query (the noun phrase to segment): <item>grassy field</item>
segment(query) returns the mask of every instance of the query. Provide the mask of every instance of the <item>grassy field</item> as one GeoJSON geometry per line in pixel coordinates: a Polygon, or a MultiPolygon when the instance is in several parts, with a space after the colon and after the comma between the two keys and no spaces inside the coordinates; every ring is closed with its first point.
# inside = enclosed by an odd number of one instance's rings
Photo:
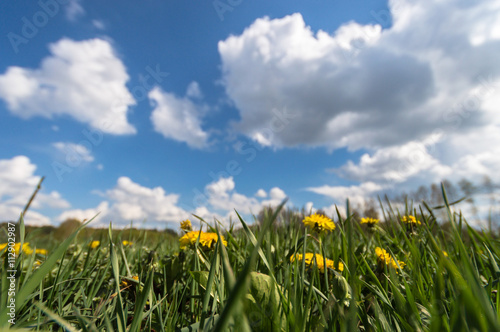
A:
{"type": "Polygon", "coordinates": [[[500,331],[500,296],[499,241],[493,234],[472,229],[461,214],[452,212],[443,189],[446,204],[439,211],[447,211],[447,220],[437,220],[436,211],[425,204],[417,206],[409,204],[397,211],[387,203],[383,203],[383,215],[379,224],[361,223],[352,217],[330,216],[336,224],[316,216],[304,220],[304,216],[283,210],[281,206],[264,214],[262,223],[249,226],[242,218],[228,229],[203,223],[203,232],[190,232],[188,223],[183,224],[186,233],[180,240],[171,236],[166,240],[148,238],[147,233],[140,235],[109,230],[106,235],[93,239],[83,238],[80,233],[84,225],[64,240],[47,248],[34,248],[35,238],[25,232],[22,223],[15,226],[20,235],[16,242],[30,243],[30,247],[24,246],[13,262],[8,258],[8,245],[0,251],[3,258],[0,270],[0,328],[16,328],[44,331],[331,331],[500,331]],[[9,279],[10,270],[15,270],[15,279],[9,279]],[[11,282],[15,284],[15,292],[10,295],[11,282]],[[15,309],[10,311],[9,303],[15,303],[15,309]],[[15,315],[15,326],[8,322],[15,315]]]}

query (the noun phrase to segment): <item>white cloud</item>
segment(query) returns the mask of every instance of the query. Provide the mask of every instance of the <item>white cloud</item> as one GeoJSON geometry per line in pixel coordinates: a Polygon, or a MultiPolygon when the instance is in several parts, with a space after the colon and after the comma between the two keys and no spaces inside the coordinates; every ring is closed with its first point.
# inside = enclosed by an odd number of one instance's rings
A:
{"type": "MultiPolygon", "coordinates": [[[[333,37],[320,30],[316,35],[305,24],[300,13],[280,19],[258,19],[240,36],[232,36],[218,44],[222,59],[225,85],[228,95],[232,98],[240,112],[241,122],[236,126],[240,131],[265,145],[284,146],[310,145],[314,146],[323,145],[333,148],[341,147],[358,148],[369,142],[374,146],[394,142],[407,132],[401,119],[393,117],[403,108],[416,107],[433,92],[432,73],[428,65],[409,55],[391,53],[376,47],[382,33],[376,26],[363,27],[354,23],[345,24],[333,37]],[[272,113],[272,109],[285,110],[297,116],[271,135],[266,135],[262,128],[271,127],[275,118],[272,113]],[[346,52],[361,42],[365,45],[363,51],[350,63],[345,60],[346,52]],[[388,128],[394,137],[387,137],[388,128]],[[367,141],[367,136],[375,138],[367,141]],[[367,131],[368,126],[375,130],[367,131]]],[[[406,121],[407,126],[414,122],[406,121]]]]}
{"type": "MultiPolygon", "coordinates": [[[[91,151],[87,147],[80,144],[73,143],[69,142],[57,142],[52,145],[58,150],[65,155],[67,159],[70,158],[74,160],[72,161],[78,163],[85,162],[89,163],[95,160],[91,151]]],[[[71,162],[67,164],[73,164],[71,162]]]]}
{"type": "MultiPolygon", "coordinates": [[[[418,186],[423,185],[427,187],[432,183],[438,183],[446,179],[456,184],[463,178],[480,185],[486,175],[495,183],[500,183],[500,176],[497,170],[500,160],[500,148],[495,146],[488,149],[480,148],[487,142],[492,142],[490,134],[485,133],[480,140],[485,140],[476,146],[476,152],[469,150],[466,141],[460,148],[454,145],[461,143],[462,139],[449,138],[434,145],[417,144],[413,142],[399,147],[391,147],[380,149],[372,154],[364,154],[357,164],[350,161],[341,167],[332,170],[341,177],[360,182],[360,185],[348,186],[326,186],[307,188],[315,193],[329,197],[336,203],[342,205],[346,198],[363,209],[365,200],[380,194],[415,191],[418,186]],[[455,153],[448,164],[433,157],[442,149],[451,150],[451,153],[455,153]]],[[[490,202],[483,199],[482,203],[477,205],[478,214],[473,213],[467,203],[461,203],[455,208],[462,209],[471,224],[484,226],[491,206],[490,202]],[[478,215],[481,220],[477,219],[478,215]]],[[[335,210],[333,205],[324,209],[330,211],[335,210]]],[[[451,159],[449,156],[442,159],[451,159]]],[[[433,204],[437,202],[427,202],[433,204]]]]}
{"type": "Polygon", "coordinates": [[[196,104],[188,98],[177,98],[174,94],[162,91],[159,87],[155,87],[148,95],[154,107],[151,118],[155,131],[161,133],[164,137],[187,143],[190,147],[202,149],[208,145],[207,141],[209,136],[201,127],[201,116],[203,106],[196,104]]]}
{"type": "Polygon", "coordinates": [[[500,148],[492,142],[500,142],[500,132],[493,130],[493,126],[485,127],[480,136],[474,132],[458,135],[449,135],[445,137],[421,142],[412,142],[399,146],[383,148],[371,153],[364,153],[357,163],[350,161],[338,168],[329,170],[343,178],[360,182],[360,183],[373,182],[386,189],[413,190],[419,185],[428,185],[432,183],[437,183],[445,179],[453,182],[457,182],[464,178],[474,182],[479,183],[486,176],[490,177],[494,182],[500,182],[500,176],[497,170],[500,159],[500,148]]]}
{"type": "Polygon", "coordinates": [[[225,178],[223,177],[218,180],[206,185],[205,192],[208,196],[208,203],[213,209],[228,212],[234,209],[242,214],[255,214],[259,212],[260,208],[259,201],[255,198],[245,196],[235,191],[235,183],[232,177],[225,178]]]}
{"type": "Polygon", "coordinates": [[[265,200],[261,202],[261,205],[266,206],[276,206],[280,204],[287,196],[285,192],[281,189],[277,187],[275,187],[270,190],[270,195],[269,193],[270,198],[269,200],[265,200]]]}
{"type": "Polygon", "coordinates": [[[206,185],[202,196],[193,200],[193,206],[185,206],[179,202],[180,195],[172,193],[168,194],[162,187],[149,188],[134,182],[129,177],[120,177],[115,187],[104,192],[95,192],[104,198],[98,207],[83,210],[77,209],[63,212],[58,218],[60,222],[68,218],[89,219],[101,212],[92,224],[95,227],[106,227],[112,220],[114,227],[123,227],[129,225],[131,221],[138,223],[144,222],[143,227],[169,227],[173,229],[177,229],[180,221],[189,218],[195,225],[199,225],[198,220],[191,215],[195,214],[209,223],[216,219],[225,225],[229,225],[229,220],[237,220],[234,210],[246,217],[249,222],[252,214],[257,214],[264,206],[277,205],[286,197],[284,191],[277,187],[270,189],[270,199],[261,201],[253,197],[248,197],[236,191],[233,177],[221,178],[206,185]]]}
{"type": "Polygon", "coordinates": [[[175,194],[167,194],[162,187],[148,188],[134,182],[129,177],[120,177],[115,187],[105,192],[103,196],[106,198],[98,207],[85,210],[79,209],[65,212],[58,217],[60,221],[73,217],[81,219],[89,219],[95,216],[99,211],[100,214],[92,225],[103,226],[107,225],[111,220],[116,227],[121,227],[129,225],[131,221],[138,223],[145,221],[145,226],[163,226],[180,223],[178,222],[189,217],[189,213],[178,206],[179,195],[175,194]]]}
{"type": "MultiPolygon", "coordinates": [[[[199,207],[198,207],[194,210],[193,214],[201,218],[205,221],[211,223],[215,220],[226,223],[225,216],[219,214],[209,210],[206,206],[201,206],[199,207]]],[[[195,224],[197,228],[201,226],[201,222],[196,218],[190,218],[194,227],[195,224]]]]}
{"type": "Polygon", "coordinates": [[[267,197],[266,193],[263,189],[259,189],[255,197],[249,197],[235,191],[235,183],[233,177],[221,177],[216,181],[209,183],[206,187],[201,202],[208,206],[210,210],[216,212],[220,216],[224,216],[220,220],[227,223],[230,218],[237,221],[235,210],[241,215],[245,217],[247,221],[251,221],[251,216],[256,215],[265,207],[279,205],[287,196],[283,190],[277,187],[272,188],[269,193],[269,199],[265,200],[263,198],[267,197]]]}
{"type": "Polygon", "coordinates": [[[161,222],[173,222],[187,217],[188,215],[185,211],[177,206],[179,195],[175,194],[166,194],[165,190],[160,187],[150,188],[144,187],[134,182],[130,179],[126,177],[119,177],[116,187],[106,193],[109,198],[116,203],[110,208],[116,212],[121,219],[149,219],[161,222]]]}
{"type": "Polygon", "coordinates": [[[359,205],[363,206],[366,198],[386,188],[381,185],[377,184],[373,182],[365,182],[360,185],[344,186],[331,186],[325,185],[318,187],[310,187],[306,189],[312,192],[332,198],[336,203],[340,204],[344,204],[346,199],[349,198],[350,202],[355,205],[359,205]]]}
{"type": "Polygon", "coordinates": [[[267,197],[267,194],[265,190],[261,189],[260,189],[256,192],[255,196],[258,197],[263,198],[267,197]]]}
{"type": "MultiPolygon", "coordinates": [[[[29,158],[25,156],[17,156],[10,159],[0,159],[0,213],[2,221],[17,221],[26,204],[39,183],[41,177],[34,175],[36,169],[36,165],[32,164],[29,158]]],[[[26,224],[39,225],[50,224],[50,219],[40,213],[37,209],[48,208],[60,209],[70,207],[69,203],[61,197],[59,193],[55,191],[46,194],[42,189],[37,195],[26,215],[25,220],[26,224]]]]}
{"type": "Polygon", "coordinates": [[[70,204],[64,199],[62,197],[60,193],[56,191],[53,191],[47,194],[45,193],[40,193],[36,196],[34,201],[32,203],[31,207],[35,208],[40,208],[47,207],[55,209],[62,209],[69,208],[70,204]]]}
{"type": "Polygon", "coordinates": [[[39,69],[31,69],[14,66],[8,67],[6,72],[0,76],[0,98],[4,99],[10,112],[15,115],[25,119],[37,116],[52,118],[57,116],[68,115],[81,122],[85,123],[106,133],[117,134],[132,134],[136,132],[135,128],[127,122],[127,112],[129,107],[136,103],[125,85],[129,78],[122,62],[116,55],[111,44],[107,40],[97,39],[75,41],[68,39],[64,39],[50,45],[51,55],[43,59],[39,69]]]}
{"type": "MultiPolygon", "coordinates": [[[[98,220],[103,216],[107,215],[109,208],[109,202],[105,201],[99,204],[96,208],[84,209],[75,209],[66,211],[60,214],[57,219],[62,222],[68,219],[77,219],[81,221],[85,220],[86,221],[96,217],[94,220],[98,220]]],[[[102,221],[96,222],[92,221],[90,226],[94,227],[96,224],[105,227],[107,222],[110,220],[103,219],[102,221]]]]}
{"type": "Polygon", "coordinates": [[[345,201],[344,204],[336,205],[338,204],[332,204],[332,205],[321,208],[321,210],[325,212],[325,214],[331,218],[336,219],[338,215],[337,213],[337,209],[340,214],[342,218],[346,218],[347,215],[345,205],[345,201]]]}
{"type": "Polygon", "coordinates": [[[493,147],[488,151],[484,151],[477,153],[469,154],[462,157],[455,163],[452,166],[453,179],[462,178],[478,181],[485,176],[489,176],[495,182],[500,182],[500,175],[498,172],[498,165],[500,165],[500,147],[493,147]]]}
{"type": "MultiPolygon", "coordinates": [[[[0,215],[2,215],[2,221],[12,221],[16,222],[19,218],[22,211],[22,207],[10,205],[0,203],[0,215]]],[[[30,210],[26,215],[24,220],[25,224],[30,225],[40,226],[51,225],[51,219],[36,211],[30,210]]]]}
{"type": "Polygon", "coordinates": [[[333,171],[341,177],[362,182],[369,181],[375,181],[383,183],[397,183],[406,181],[409,178],[425,171],[431,171],[437,175],[441,179],[450,174],[451,169],[440,165],[439,161],[430,155],[425,144],[414,142],[410,142],[400,146],[389,147],[377,150],[373,155],[366,153],[362,155],[358,164],[349,161],[343,166],[333,171]]]}
{"type": "MultiPolygon", "coordinates": [[[[479,130],[496,116],[486,109],[486,98],[480,97],[473,106],[475,115],[463,120],[460,103],[476,93],[484,84],[485,79],[492,81],[499,80],[500,64],[493,58],[500,50],[500,43],[496,33],[490,33],[483,22],[496,22],[500,12],[498,2],[486,1],[465,5],[447,1],[442,2],[422,1],[417,3],[406,1],[392,1],[390,5],[394,22],[392,27],[382,31],[378,24],[361,25],[354,22],[346,23],[331,35],[321,30],[314,34],[298,13],[279,19],[262,18],[257,20],[240,35],[232,36],[219,43],[219,52],[222,58],[223,80],[228,96],[233,100],[240,113],[241,119],[234,128],[264,145],[279,147],[307,146],[325,146],[331,149],[343,147],[353,150],[363,148],[369,149],[400,145],[424,139],[438,128],[446,135],[456,132],[455,123],[461,120],[460,131],[479,130]],[[267,136],[263,129],[272,125],[272,109],[286,109],[297,116],[280,129],[267,136]],[[481,39],[481,43],[471,43],[472,39],[481,39]]],[[[373,16],[383,20],[381,12],[373,16]]],[[[495,32],[500,25],[496,23],[492,25],[495,32]]],[[[493,95],[500,96],[498,89],[493,95]]]]}

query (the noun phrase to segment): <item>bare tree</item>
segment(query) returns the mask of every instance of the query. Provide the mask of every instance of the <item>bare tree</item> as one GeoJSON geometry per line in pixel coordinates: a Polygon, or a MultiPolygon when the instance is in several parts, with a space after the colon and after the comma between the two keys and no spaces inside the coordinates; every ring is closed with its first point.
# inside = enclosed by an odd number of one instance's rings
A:
{"type": "Polygon", "coordinates": [[[489,195],[490,201],[490,205],[493,206],[495,205],[495,191],[496,187],[495,185],[489,176],[485,175],[483,178],[482,185],[481,183],[482,190],[484,193],[489,195]]]}
{"type": "Polygon", "coordinates": [[[430,187],[431,191],[431,198],[432,204],[437,205],[441,205],[444,203],[442,194],[440,186],[436,185],[438,184],[433,183],[430,187]]]}
{"type": "Polygon", "coordinates": [[[485,194],[489,196],[490,204],[490,209],[488,218],[488,222],[490,231],[493,229],[493,225],[497,229],[500,224],[499,211],[495,208],[497,204],[496,197],[496,192],[497,186],[492,180],[489,176],[485,175],[482,182],[481,187],[481,191],[485,194]]]}
{"type": "Polygon", "coordinates": [[[450,203],[459,199],[459,195],[457,187],[450,181],[446,179],[443,181],[443,185],[445,189],[448,199],[450,203]]]}
{"type": "Polygon", "coordinates": [[[477,189],[472,182],[464,178],[464,179],[460,180],[458,184],[461,190],[466,197],[466,202],[468,202],[471,206],[471,208],[473,215],[477,215],[478,212],[473,196],[477,191],[477,189]]]}
{"type": "Polygon", "coordinates": [[[422,185],[416,190],[418,191],[413,192],[410,197],[415,201],[421,202],[424,201],[426,202],[430,201],[430,192],[428,187],[422,185]]]}

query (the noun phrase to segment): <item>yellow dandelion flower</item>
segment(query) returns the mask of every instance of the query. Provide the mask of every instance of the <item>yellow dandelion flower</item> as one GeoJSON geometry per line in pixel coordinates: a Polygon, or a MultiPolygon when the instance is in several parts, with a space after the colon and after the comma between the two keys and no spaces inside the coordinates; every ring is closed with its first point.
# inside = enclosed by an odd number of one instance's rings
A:
{"type": "Polygon", "coordinates": [[[98,240],[94,241],[93,241],[89,244],[90,248],[94,249],[100,246],[100,241],[96,241],[98,240]]]}
{"type": "Polygon", "coordinates": [[[45,249],[36,249],[35,252],[37,254],[43,255],[47,255],[48,253],[49,252],[45,249]]]}
{"type": "Polygon", "coordinates": [[[188,232],[192,231],[192,227],[191,222],[189,219],[185,219],[187,220],[181,221],[180,226],[183,231],[188,232]]]}
{"type": "MultiPolygon", "coordinates": [[[[25,254],[29,254],[28,255],[33,253],[33,250],[29,247],[29,243],[27,242],[23,244],[23,246],[22,250],[25,254]]],[[[17,256],[20,253],[21,249],[21,243],[15,243],[13,247],[14,252],[17,256]]],[[[2,243],[4,244],[0,244],[0,250],[1,252],[4,248],[8,247],[8,243],[2,243]]],[[[7,248],[6,251],[9,251],[9,248],[7,248]]]]}
{"type": "Polygon", "coordinates": [[[180,247],[181,250],[185,249],[186,247],[191,245],[192,244],[196,243],[196,239],[198,238],[199,234],[199,232],[197,231],[191,231],[193,232],[189,232],[184,235],[179,239],[180,247]]]}
{"type": "Polygon", "coordinates": [[[132,246],[133,244],[133,242],[125,240],[123,242],[122,240],[122,245],[125,246],[132,246]]]}
{"type": "Polygon", "coordinates": [[[415,218],[415,216],[410,215],[408,216],[403,216],[401,219],[402,222],[408,225],[421,225],[421,222],[415,218]]]}
{"type": "MultiPolygon", "coordinates": [[[[218,241],[218,237],[217,233],[213,233],[196,231],[192,231],[187,233],[179,239],[180,247],[181,250],[185,249],[187,246],[194,245],[199,237],[199,243],[203,248],[208,249],[212,248],[213,244],[218,241]]],[[[221,239],[223,244],[227,247],[227,242],[221,234],[221,239]]]]}
{"type": "Polygon", "coordinates": [[[371,227],[379,223],[379,219],[372,218],[368,218],[362,218],[360,223],[362,224],[366,224],[371,227]]]}
{"type": "Polygon", "coordinates": [[[21,248],[21,243],[16,243],[14,249],[15,247],[15,253],[18,254],[22,251],[24,253],[29,255],[29,254],[33,253],[33,250],[29,247],[29,243],[24,243],[22,249],[21,248]]]}
{"type": "Polygon", "coordinates": [[[449,257],[449,255],[446,251],[442,251],[442,252],[445,257],[449,257]]]}
{"type": "MultiPolygon", "coordinates": [[[[24,253],[28,254],[28,255],[33,253],[33,250],[29,247],[29,243],[25,243],[23,246],[22,250],[24,253]],[[25,244],[26,247],[24,247],[25,244]]],[[[21,244],[19,242],[18,246],[20,251],[21,244]]]]}
{"type": "Polygon", "coordinates": [[[377,260],[378,260],[380,266],[382,267],[385,265],[390,266],[395,269],[397,270],[398,268],[398,263],[402,270],[406,264],[403,262],[398,260],[397,263],[386,250],[379,247],[376,247],[375,252],[377,256],[377,260]]]}
{"type": "MultiPolygon", "coordinates": [[[[305,261],[306,265],[310,268],[316,263],[319,271],[324,273],[325,269],[325,259],[327,268],[335,269],[335,265],[333,260],[326,258],[319,254],[307,253],[306,252],[305,257],[301,254],[296,254],[290,257],[290,261],[293,262],[296,260],[299,262],[305,261]]],[[[344,270],[344,266],[340,261],[337,268],[340,272],[344,270]]]]}
{"type": "Polygon", "coordinates": [[[333,221],[329,218],[323,215],[322,215],[315,213],[315,214],[305,217],[303,221],[303,224],[308,227],[314,231],[320,232],[325,231],[333,231],[336,227],[333,221]]]}
{"type": "Polygon", "coordinates": [[[5,248],[7,247],[8,243],[4,243],[0,244],[0,252],[5,248]]]}

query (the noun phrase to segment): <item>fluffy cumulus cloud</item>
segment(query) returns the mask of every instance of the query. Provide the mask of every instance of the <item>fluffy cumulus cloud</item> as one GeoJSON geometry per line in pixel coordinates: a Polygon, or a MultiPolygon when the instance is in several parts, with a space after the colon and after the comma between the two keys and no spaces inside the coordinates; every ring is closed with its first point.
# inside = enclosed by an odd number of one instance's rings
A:
{"type": "Polygon", "coordinates": [[[267,194],[265,190],[264,189],[260,189],[256,192],[255,196],[258,197],[263,198],[267,197],[267,194]]]}
{"type": "Polygon", "coordinates": [[[227,178],[222,178],[207,185],[205,189],[205,194],[207,197],[208,204],[216,210],[229,212],[234,209],[240,213],[245,214],[257,214],[260,208],[260,204],[257,198],[253,197],[248,197],[235,191],[235,183],[233,177],[229,177],[227,178]]]}
{"type": "Polygon", "coordinates": [[[100,203],[97,207],[84,210],[80,209],[70,211],[66,211],[59,216],[59,222],[68,218],[89,219],[99,214],[95,219],[94,226],[105,226],[111,222],[118,227],[128,226],[132,220],[135,224],[145,222],[145,226],[150,225],[153,227],[172,224],[189,217],[188,213],[178,206],[179,195],[175,194],[169,194],[161,187],[148,188],[134,182],[129,177],[120,177],[117,181],[115,187],[106,191],[103,196],[107,199],[100,203]]]}
{"type": "Polygon", "coordinates": [[[384,187],[376,183],[372,182],[365,182],[360,185],[346,186],[334,186],[324,185],[319,187],[315,187],[307,188],[309,191],[332,198],[336,202],[344,204],[346,198],[349,198],[350,202],[357,206],[364,204],[366,197],[367,197],[382,190],[384,187]]]}
{"type": "MultiPolygon", "coordinates": [[[[453,136],[443,139],[437,139],[433,144],[424,142],[412,142],[399,146],[383,148],[371,153],[363,154],[357,163],[350,161],[338,168],[329,170],[341,177],[361,184],[348,187],[344,186],[323,186],[307,188],[308,190],[331,198],[339,204],[347,197],[353,198],[358,204],[363,205],[363,199],[392,191],[414,191],[418,186],[433,183],[437,183],[445,179],[457,183],[464,178],[477,184],[483,183],[485,177],[489,177],[494,183],[500,183],[500,176],[497,170],[500,159],[500,148],[496,145],[488,147],[498,134],[485,131],[483,135],[471,134],[457,138],[453,136]],[[436,156],[442,157],[437,160],[436,156]]],[[[489,206],[482,212],[487,213],[489,206]]]]}
{"type": "Polygon", "coordinates": [[[120,177],[115,187],[100,194],[106,199],[94,208],[69,210],[59,215],[58,220],[63,221],[69,218],[76,218],[81,220],[96,217],[91,225],[106,227],[111,220],[116,227],[130,226],[130,222],[141,223],[145,227],[156,227],[177,229],[181,220],[190,218],[195,225],[199,224],[198,220],[194,218],[193,214],[209,222],[213,222],[215,218],[227,226],[230,219],[236,220],[235,210],[241,214],[250,218],[252,214],[257,214],[263,206],[277,206],[286,196],[282,189],[276,187],[271,189],[268,200],[260,200],[255,197],[248,197],[235,191],[235,183],[232,177],[225,178],[223,177],[206,185],[203,192],[199,192],[192,200],[192,205],[187,205],[180,202],[178,194],[168,193],[161,187],[149,188],[136,183],[127,177],[120,177]]]}
{"type": "Polygon", "coordinates": [[[203,130],[201,126],[201,117],[204,111],[204,106],[195,102],[190,98],[200,98],[202,95],[197,83],[193,82],[188,87],[187,92],[187,96],[183,98],[179,97],[172,93],[162,91],[160,87],[156,87],[150,91],[148,95],[154,109],[151,115],[151,120],[156,131],[164,136],[164,137],[185,143],[194,148],[203,148],[207,146],[209,134],[203,130]]]}
{"type": "MultiPolygon", "coordinates": [[[[0,159],[0,213],[2,221],[17,221],[26,204],[39,183],[41,177],[35,175],[36,167],[26,156],[17,156],[10,159],[0,159]]],[[[43,189],[37,195],[25,217],[25,223],[35,225],[43,225],[50,224],[51,220],[40,212],[39,209],[51,208],[56,209],[68,208],[70,206],[68,202],[62,198],[58,192],[54,191],[47,193],[43,189]]]]}
{"type": "MultiPolygon", "coordinates": [[[[438,180],[450,175],[451,169],[442,165],[428,152],[427,148],[424,144],[413,142],[399,146],[384,148],[377,151],[371,155],[367,153],[362,155],[358,164],[349,161],[343,166],[337,169],[332,169],[333,172],[344,178],[361,182],[370,181],[376,181],[382,183],[396,183],[405,182],[406,180],[423,172],[434,174],[438,176],[438,180]]],[[[430,179],[431,181],[436,179],[430,179]]]]}
{"type": "Polygon", "coordinates": [[[187,213],[182,209],[177,206],[179,195],[175,194],[167,194],[163,188],[159,187],[151,188],[147,188],[135,183],[130,179],[126,177],[122,177],[118,179],[116,187],[107,192],[107,196],[116,203],[112,207],[119,215],[123,219],[132,219],[136,220],[143,219],[150,217],[153,220],[164,222],[179,220],[187,217],[187,213]]]}
{"type": "Polygon", "coordinates": [[[269,199],[263,201],[260,203],[264,206],[275,206],[280,204],[283,200],[287,198],[286,194],[283,190],[278,187],[275,187],[270,190],[269,197],[269,199]]]}
{"type": "Polygon", "coordinates": [[[231,219],[237,221],[236,211],[243,216],[249,221],[253,221],[252,216],[256,216],[264,207],[275,206],[279,205],[287,196],[285,192],[278,187],[274,187],[269,191],[269,195],[262,189],[258,190],[254,197],[245,196],[235,190],[235,183],[233,177],[222,177],[206,186],[204,192],[198,194],[194,201],[214,212],[214,217],[226,223],[231,219]]]}
{"type": "Polygon", "coordinates": [[[494,22],[499,15],[498,3],[488,1],[467,5],[446,1],[437,3],[428,1],[413,3],[393,0],[390,4],[394,25],[384,31],[377,23],[388,17],[389,13],[373,13],[374,24],[361,25],[351,21],[330,34],[321,30],[315,33],[308,27],[299,13],[278,19],[261,18],[257,20],[240,35],[230,37],[218,43],[223,67],[223,79],[227,93],[239,110],[242,120],[234,125],[241,132],[267,145],[280,146],[325,146],[331,148],[346,147],[350,149],[387,147],[424,139],[438,129],[445,134],[455,132],[458,121],[462,131],[477,130],[494,118],[494,113],[485,109],[486,94],[492,91],[500,73],[500,66],[494,56],[500,49],[500,39],[482,27],[485,21],[494,22]],[[294,116],[277,129],[275,111],[286,111],[294,116]]]}
{"type": "MultiPolygon", "coordinates": [[[[240,111],[241,121],[235,126],[243,133],[267,145],[282,146],[310,145],[314,146],[325,145],[331,148],[346,147],[354,149],[369,145],[373,147],[391,144],[407,139],[408,130],[416,124],[410,119],[417,117],[426,100],[432,99],[435,84],[430,64],[409,54],[388,51],[386,46],[381,46],[382,31],[375,26],[363,27],[354,23],[343,26],[335,36],[322,31],[314,35],[299,13],[280,19],[258,19],[240,36],[233,36],[219,43],[219,49],[222,59],[226,91],[240,111]],[[277,126],[277,112],[286,112],[294,116],[283,120],[281,126],[277,126]],[[363,45],[364,49],[355,56],[350,52],[354,45],[363,45]]],[[[414,133],[418,137],[422,133],[414,133]]]]}
{"type": "Polygon", "coordinates": [[[51,55],[43,59],[39,68],[33,69],[14,66],[8,67],[5,73],[0,74],[0,98],[4,100],[9,111],[13,114],[25,119],[37,116],[52,118],[59,116],[68,115],[81,122],[89,125],[106,133],[117,134],[133,134],[137,130],[127,121],[127,112],[130,106],[134,105],[135,101],[126,87],[126,83],[129,78],[124,65],[116,55],[110,42],[102,39],[95,39],[79,41],[63,39],[49,46],[51,55]]]}
{"type": "Polygon", "coordinates": [[[227,93],[240,112],[241,120],[233,124],[236,130],[264,145],[273,147],[320,146],[332,150],[343,147],[351,151],[361,149],[366,152],[359,158],[333,170],[339,177],[359,183],[351,186],[320,186],[307,189],[342,203],[347,195],[356,200],[393,188],[414,189],[414,186],[444,179],[457,180],[462,177],[477,178],[487,175],[499,181],[497,169],[500,141],[500,120],[498,116],[498,105],[500,101],[500,63],[495,59],[500,50],[500,2],[492,0],[466,3],[446,0],[441,2],[394,0],[389,2],[389,11],[370,12],[374,20],[370,24],[346,23],[333,32],[312,31],[299,13],[276,19],[259,18],[240,34],[219,42],[218,48],[222,60],[223,82],[227,93]]]}
{"type": "MultiPolygon", "coordinates": [[[[68,219],[77,219],[81,221],[86,221],[92,218],[98,219],[99,217],[107,214],[109,210],[109,202],[105,201],[99,204],[96,208],[84,209],[75,209],[69,210],[64,212],[59,215],[58,220],[62,222],[68,219]]],[[[103,226],[106,226],[105,221],[98,223],[103,226]]],[[[95,225],[96,223],[91,224],[95,225]]]]}

